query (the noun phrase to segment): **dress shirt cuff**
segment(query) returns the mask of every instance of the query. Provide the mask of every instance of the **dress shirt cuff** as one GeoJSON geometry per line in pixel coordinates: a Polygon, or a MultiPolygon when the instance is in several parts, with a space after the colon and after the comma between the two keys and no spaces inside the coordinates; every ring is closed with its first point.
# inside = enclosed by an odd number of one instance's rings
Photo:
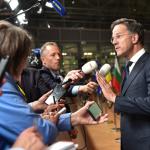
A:
{"type": "Polygon", "coordinates": [[[79,90],[79,87],[82,85],[75,85],[74,87],[73,85],[72,92],[71,90],[72,95],[77,95],[79,90]]]}
{"type": "Polygon", "coordinates": [[[60,115],[59,120],[57,126],[59,131],[68,131],[72,129],[71,120],[71,113],[68,113],[60,115]]]}
{"type": "Polygon", "coordinates": [[[32,107],[33,107],[33,102],[28,103],[29,106],[32,107]]]}

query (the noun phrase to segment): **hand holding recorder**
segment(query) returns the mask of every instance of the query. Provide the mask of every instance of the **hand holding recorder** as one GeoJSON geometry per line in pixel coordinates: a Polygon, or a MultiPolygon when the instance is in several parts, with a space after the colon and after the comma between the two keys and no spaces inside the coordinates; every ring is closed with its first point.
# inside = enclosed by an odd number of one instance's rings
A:
{"type": "Polygon", "coordinates": [[[71,118],[71,122],[73,126],[81,124],[98,124],[104,122],[108,120],[108,115],[106,114],[102,115],[100,112],[99,117],[96,117],[96,122],[91,116],[88,111],[90,109],[91,105],[95,103],[94,101],[89,101],[84,105],[86,106],[84,106],[78,110],[76,112],[72,113],[71,118]]]}

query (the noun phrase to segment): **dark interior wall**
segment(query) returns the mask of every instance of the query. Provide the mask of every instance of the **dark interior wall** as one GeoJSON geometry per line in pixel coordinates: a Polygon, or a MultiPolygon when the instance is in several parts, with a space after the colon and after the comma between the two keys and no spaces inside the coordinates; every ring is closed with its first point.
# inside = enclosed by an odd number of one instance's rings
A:
{"type": "Polygon", "coordinates": [[[79,29],[73,28],[75,29],[63,28],[54,28],[50,29],[44,28],[39,29],[31,28],[27,28],[32,34],[35,40],[35,46],[38,47],[42,44],[47,41],[55,41],[60,43],[63,42],[80,42],[84,41],[89,42],[96,42],[102,44],[104,43],[110,45],[110,42],[111,34],[110,30],[91,29],[79,29]]]}
{"type": "MultiPolygon", "coordinates": [[[[72,29],[68,28],[50,28],[52,29],[44,28],[27,28],[27,30],[29,30],[33,36],[35,41],[35,47],[39,47],[44,43],[48,41],[54,41],[60,43],[69,42],[73,43],[72,42],[78,43],[77,42],[81,43],[82,42],[90,42],[97,43],[102,46],[107,46],[111,45],[110,41],[111,35],[111,31],[108,29],[95,29],[73,28],[72,29]]],[[[150,31],[146,30],[145,31],[145,47],[148,49],[150,49],[150,31]]]]}

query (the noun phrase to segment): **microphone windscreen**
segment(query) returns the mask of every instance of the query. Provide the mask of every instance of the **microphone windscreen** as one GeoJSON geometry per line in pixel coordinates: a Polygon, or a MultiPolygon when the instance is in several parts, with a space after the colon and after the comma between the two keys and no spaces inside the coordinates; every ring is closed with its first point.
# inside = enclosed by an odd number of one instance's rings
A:
{"type": "Polygon", "coordinates": [[[111,67],[109,64],[105,64],[100,68],[99,72],[101,75],[105,77],[109,71],[110,71],[111,67]]]}
{"type": "Polygon", "coordinates": [[[98,67],[97,62],[95,61],[90,61],[88,62],[82,66],[82,70],[84,74],[88,74],[97,69],[98,67]]]}

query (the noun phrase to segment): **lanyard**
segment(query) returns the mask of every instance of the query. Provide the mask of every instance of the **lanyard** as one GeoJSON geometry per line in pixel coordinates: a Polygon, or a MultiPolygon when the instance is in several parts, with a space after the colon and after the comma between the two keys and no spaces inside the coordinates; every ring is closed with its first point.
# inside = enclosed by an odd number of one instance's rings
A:
{"type": "Polygon", "coordinates": [[[20,92],[23,96],[26,100],[26,95],[24,91],[18,83],[17,82],[17,86],[20,92]]]}

